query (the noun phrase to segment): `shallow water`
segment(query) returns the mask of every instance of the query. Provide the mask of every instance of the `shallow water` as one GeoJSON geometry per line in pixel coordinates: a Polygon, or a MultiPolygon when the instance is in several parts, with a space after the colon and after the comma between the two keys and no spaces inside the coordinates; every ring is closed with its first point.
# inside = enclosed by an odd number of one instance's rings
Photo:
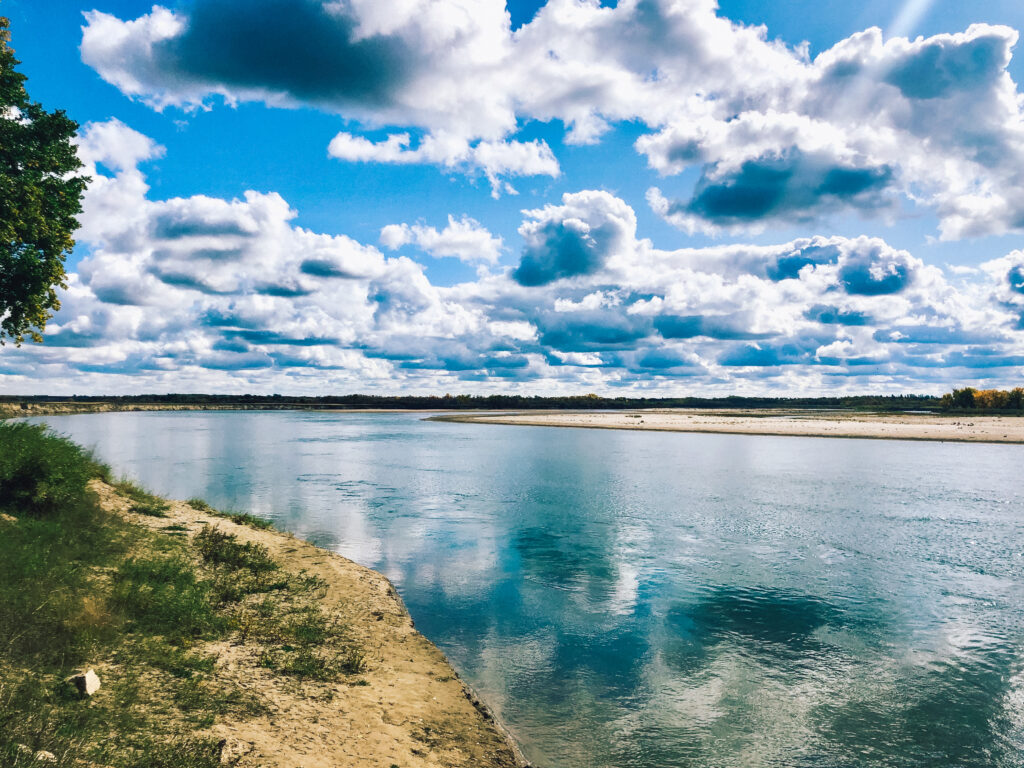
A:
{"type": "Polygon", "coordinates": [[[203,497],[215,506],[250,511],[390,576],[424,634],[437,643],[515,734],[528,758],[543,768],[659,768],[1024,766],[1024,449],[1008,446],[633,432],[423,422],[419,414],[335,414],[288,412],[99,413],[43,419],[155,491],[178,498],[203,497]]]}

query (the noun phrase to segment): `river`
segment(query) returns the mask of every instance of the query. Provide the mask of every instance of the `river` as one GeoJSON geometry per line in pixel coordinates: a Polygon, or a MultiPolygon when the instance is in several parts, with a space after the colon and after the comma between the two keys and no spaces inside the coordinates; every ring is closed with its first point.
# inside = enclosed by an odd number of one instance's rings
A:
{"type": "Polygon", "coordinates": [[[202,497],[215,506],[248,511],[385,574],[395,583],[421,631],[441,648],[517,738],[528,758],[542,768],[966,767],[1024,767],[1024,450],[1019,446],[616,431],[427,422],[418,414],[283,412],[150,412],[54,416],[41,419],[155,492],[177,498],[202,497]]]}

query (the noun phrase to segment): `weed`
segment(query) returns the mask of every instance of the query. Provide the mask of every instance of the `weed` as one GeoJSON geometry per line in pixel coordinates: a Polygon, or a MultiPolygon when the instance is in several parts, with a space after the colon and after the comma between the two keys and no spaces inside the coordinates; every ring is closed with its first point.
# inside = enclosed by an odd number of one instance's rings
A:
{"type": "Polygon", "coordinates": [[[220,746],[218,740],[210,739],[185,738],[161,743],[151,744],[145,752],[128,764],[128,768],[223,768],[220,759],[220,746]]]}
{"type": "Polygon", "coordinates": [[[244,525],[261,530],[272,530],[274,526],[273,522],[255,516],[248,513],[234,512],[226,512],[221,515],[237,524],[244,525]]]}
{"type": "Polygon", "coordinates": [[[186,502],[192,507],[198,511],[228,519],[237,524],[244,525],[257,529],[264,530],[269,530],[274,528],[273,523],[262,518],[244,512],[224,511],[219,511],[203,500],[198,498],[191,498],[186,502]]]}
{"type": "Polygon", "coordinates": [[[139,486],[132,480],[125,478],[114,484],[116,489],[131,500],[131,511],[141,514],[157,517],[166,517],[166,512],[169,508],[169,503],[163,499],[150,493],[139,486]]]}
{"type": "Polygon", "coordinates": [[[114,577],[113,602],[131,621],[134,627],[145,632],[161,634],[181,644],[187,639],[213,635],[224,631],[227,621],[215,613],[211,601],[211,589],[208,583],[198,580],[192,566],[183,557],[167,557],[133,558],[122,563],[114,577]]]}
{"type": "Polygon", "coordinates": [[[239,542],[236,536],[225,532],[216,527],[204,526],[203,530],[198,533],[193,542],[205,562],[216,566],[223,565],[233,569],[245,569],[254,574],[265,573],[278,569],[278,564],[271,558],[267,549],[262,545],[249,542],[239,542]]]}

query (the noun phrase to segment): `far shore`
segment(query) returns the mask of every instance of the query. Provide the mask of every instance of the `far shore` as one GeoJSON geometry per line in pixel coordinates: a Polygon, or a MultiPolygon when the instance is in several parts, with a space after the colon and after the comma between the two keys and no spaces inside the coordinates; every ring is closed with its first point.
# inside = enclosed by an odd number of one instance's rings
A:
{"type": "Polygon", "coordinates": [[[31,402],[24,408],[16,402],[0,402],[0,419],[38,416],[133,411],[258,411],[279,410],[333,413],[410,413],[433,414],[427,420],[485,424],[757,435],[1017,444],[1024,443],[1024,416],[1004,415],[893,412],[784,408],[731,409],[643,409],[612,411],[510,411],[318,407],[295,403],[267,404],[229,404],[79,402],[31,402]]]}
{"type": "Polygon", "coordinates": [[[655,409],[627,411],[557,411],[490,414],[449,414],[433,417],[431,420],[484,424],[710,433],[813,437],[992,443],[1024,443],[1024,417],[989,415],[956,415],[903,413],[877,413],[788,409],[726,410],[655,409]]]}
{"type": "Polygon", "coordinates": [[[56,402],[29,402],[24,408],[18,402],[0,402],[0,418],[17,418],[52,415],[69,415],[114,412],[191,411],[310,411],[330,413],[411,413],[440,412],[445,409],[426,411],[418,409],[376,408],[313,407],[309,405],[285,403],[280,405],[259,403],[253,404],[240,403],[227,405],[221,404],[85,402],[58,401],[56,402]]]}

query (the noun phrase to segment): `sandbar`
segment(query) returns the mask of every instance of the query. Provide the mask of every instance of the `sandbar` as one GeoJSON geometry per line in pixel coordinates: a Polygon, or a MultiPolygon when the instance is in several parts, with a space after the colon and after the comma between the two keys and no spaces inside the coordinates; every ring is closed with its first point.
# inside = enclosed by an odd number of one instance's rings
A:
{"type": "Polygon", "coordinates": [[[455,414],[436,416],[433,420],[494,424],[609,429],[811,437],[994,443],[1024,443],[1024,417],[991,415],[949,415],[934,413],[877,413],[789,409],[728,410],[653,409],[625,411],[546,411],[491,414],[455,414]]]}

